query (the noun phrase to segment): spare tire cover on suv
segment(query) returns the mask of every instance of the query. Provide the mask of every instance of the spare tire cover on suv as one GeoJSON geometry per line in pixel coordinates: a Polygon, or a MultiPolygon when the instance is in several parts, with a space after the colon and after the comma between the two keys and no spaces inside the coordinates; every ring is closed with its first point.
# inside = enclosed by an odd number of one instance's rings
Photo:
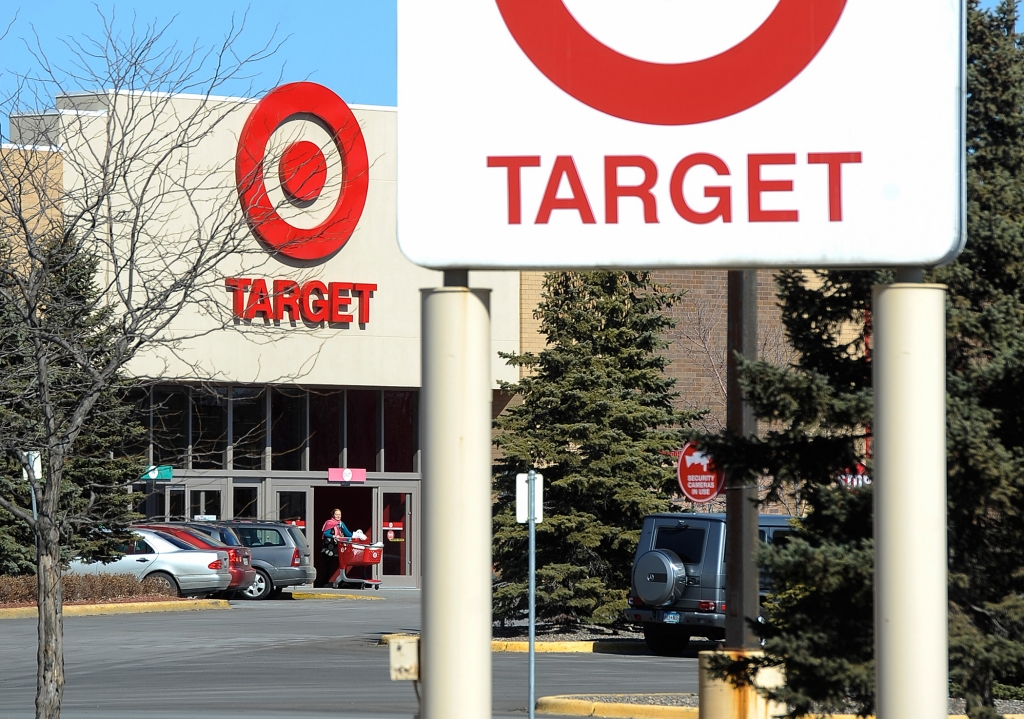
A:
{"type": "Polygon", "coordinates": [[[671,603],[677,596],[677,580],[685,575],[685,568],[679,557],[673,551],[661,549],[648,552],[640,557],[635,563],[633,571],[633,586],[637,594],[644,603],[654,607],[671,603]]]}

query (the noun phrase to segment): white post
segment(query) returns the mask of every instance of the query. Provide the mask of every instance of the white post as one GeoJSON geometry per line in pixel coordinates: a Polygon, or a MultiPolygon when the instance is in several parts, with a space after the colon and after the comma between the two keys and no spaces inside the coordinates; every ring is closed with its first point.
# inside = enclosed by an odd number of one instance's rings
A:
{"type": "Polygon", "coordinates": [[[875,637],[878,719],[944,719],[947,715],[947,622],[945,334],[945,286],[938,285],[899,283],[875,288],[873,306],[874,439],[875,637]]]}
{"type": "MultiPolygon", "coordinates": [[[[491,387],[489,293],[485,290],[470,290],[461,285],[422,291],[422,391],[421,432],[423,452],[423,498],[422,543],[423,570],[421,671],[422,685],[422,719],[479,719],[491,716],[491,387]]],[[[452,285],[450,274],[466,284],[466,273],[446,273],[446,285],[452,285]]]]}
{"type": "Polygon", "coordinates": [[[528,719],[535,719],[535,705],[536,701],[535,682],[535,631],[536,619],[535,608],[536,586],[535,578],[536,568],[535,560],[536,548],[536,481],[537,475],[534,469],[530,469],[528,473],[528,498],[527,502],[528,522],[528,542],[529,546],[528,571],[529,575],[528,586],[528,615],[528,719]]]}

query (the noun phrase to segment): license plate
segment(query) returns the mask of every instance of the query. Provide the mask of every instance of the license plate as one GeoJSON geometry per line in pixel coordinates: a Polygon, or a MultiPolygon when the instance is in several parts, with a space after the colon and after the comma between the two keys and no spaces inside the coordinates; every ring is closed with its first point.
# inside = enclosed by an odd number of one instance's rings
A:
{"type": "Polygon", "coordinates": [[[244,557],[246,558],[243,558],[243,563],[244,565],[248,566],[250,562],[248,557],[244,557]]]}
{"type": "Polygon", "coordinates": [[[680,623],[680,614],[677,612],[666,612],[663,617],[663,622],[667,624],[676,624],[680,623]]]}

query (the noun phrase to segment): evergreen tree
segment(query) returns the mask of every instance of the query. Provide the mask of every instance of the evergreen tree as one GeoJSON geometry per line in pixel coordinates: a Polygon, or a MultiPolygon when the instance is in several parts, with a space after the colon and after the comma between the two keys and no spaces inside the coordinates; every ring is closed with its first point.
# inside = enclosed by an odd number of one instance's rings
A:
{"type": "Polygon", "coordinates": [[[741,364],[742,383],[763,431],[759,437],[740,438],[724,433],[701,440],[726,471],[772,477],[772,493],[795,491],[807,514],[785,545],[763,549],[760,561],[771,572],[773,591],[766,608],[768,622],[755,628],[765,643],[766,660],[729,666],[732,672],[752,671],[761,666],[784,664],[787,684],[773,695],[790,706],[794,717],[813,711],[846,712],[852,706],[863,714],[872,711],[874,694],[872,493],[869,486],[850,487],[837,480],[854,472],[858,462],[870,466],[866,451],[872,412],[869,307],[872,284],[891,280],[891,273],[783,271],[778,278],[782,323],[798,357],[791,366],[776,366],[764,361],[741,364]]]}
{"type": "Polygon", "coordinates": [[[948,467],[951,630],[950,635],[951,679],[962,687],[973,717],[996,716],[991,707],[995,682],[1024,685],[1024,575],[1021,557],[1024,552],[1024,376],[1024,204],[1024,51],[1017,27],[1016,3],[1006,0],[991,12],[980,11],[976,2],[971,3],[968,30],[968,243],[958,261],[933,273],[934,280],[949,285],[947,362],[948,366],[948,467]]]}
{"type": "MultiPolygon", "coordinates": [[[[104,389],[68,457],[62,477],[60,504],[63,516],[61,552],[65,562],[74,557],[107,562],[119,556],[116,547],[128,538],[128,524],[139,516],[132,511],[129,487],[144,470],[144,457],[139,453],[146,433],[129,398],[130,386],[122,380],[104,389]]],[[[32,389],[34,369],[26,334],[13,314],[17,308],[0,302],[0,368],[6,379],[0,390],[0,423],[26,439],[25,451],[42,445],[43,429],[35,429],[43,420],[32,389]],[[39,445],[31,441],[32,436],[40,437],[39,445]]],[[[55,272],[45,298],[47,322],[58,337],[65,327],[91,336],[90,343],[94,348],[109,340],[114,331],[107,310],[94,310],[98,293],[94,280],[97,266],[96,261],[79,256],[55,272]]],[[[35,542],[31,527],[0,508],[0,575],[31,574],[36,570],[35,542]]],[[[14,453],[4,458],[0,481],[0,494],[16,497],[20,506],[31,506],[28,483],[24,478],[21,458],[14,453]]],[[[81,370],[69,357],[54,365],[53,385],[66,391],[82,383],[81,370]]]]}
{"type": "MultiPolygon", "coordinates": [[[[1024,105],[1024,66],[1015,3],[1009,0],[988,12],[971,0],[968,11],[968,244],[957,261],[928,273],[928,280],[947,284],[947,447],[949,514],[950,677],[963,691],[971,719],[995,717],[993,689],[1000,684],[1024,685],[1024,495],[1024,300],[1021,289],[1024,273],[1024,105]]],[[[757,630],[765,640],[766,660],[729,666],[732,674],[748,673],[761,664],[784,664],[788,684],[776,697],[789,703],[794,715],[813,710],[839,710],[851,704],[865,714],[873,707],[871,489],[849,490],[835,480],[859,459],[870,466],[864,441],[871,419],[870,370],[870,285],[892,280],[883,273],[819,272],[820,286],[791,271],[780,277],[780,296],[787,333],[800,355],[795,367],[774,368],[762,362],[743,365],[744,384],[768,432],[760,439],[709,438],[706,444],[728,469],[769,474],[777,487],[795,487],[809,508],[793,540],[783,547],[764,547],[760,559],[771,572],[774,592],[767,606],[769,622],[757,630]],[[860,328],[854,342],[840,338],[853,327],[860,328]]]]}
{"type": "Polygon", "coordinates": [[[618,620],[625,609],[632,561],[644,515],[669,509],[675,474],[672,452],[684,443],[682,427],[691,417],[672,408],[674,380],[664,375],[668,360],[657,352],[665,346],[661,336],[674,323],[662,312],[679,298],[656,285],[648,272],[556,272],[547,275],[538,314],[548,347],[539,354],[503,354],[511,365],[528,369],[532,373],[504,389],[522,396],[522,401],[495,420],[501,458],[495,466],[494,559],[500,578],[494,593],[495,618],[518,618],[526,608],[527,528],[515,521],[515,475],[534,467],[545,476],[544,521],[537,528],[537,608],[539,617],[609,623],[618,620]]]}

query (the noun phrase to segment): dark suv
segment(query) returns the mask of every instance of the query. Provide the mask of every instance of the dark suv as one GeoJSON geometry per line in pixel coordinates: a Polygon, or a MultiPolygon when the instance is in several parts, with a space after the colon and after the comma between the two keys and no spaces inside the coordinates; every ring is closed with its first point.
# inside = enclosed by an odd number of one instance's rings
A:
{"type": "MultiPolygon", "coordinates": [[[[646,516],[634,560],[629,608],[625,612],[626,621],[641,623],[648,648],[656,655],[674,656],[687,647],[691,636],[702,636],[711,639],[724,639],[725,621],[725,557],[726,527],[724,514],[666,513],[646,516]]],[[[761,541],[780,544],[791,531],[790,517],[781,515],[759,515],[759,534],[761,541]]],[[[767,577],[762,576],[760,582],[762,597],[769,590],[767,577]]]]}
{"type": "Polygon", "coordinates": [[[240,542],[252,551],[252,564],[256,571],[256,578],[252,585],[242,593],[245,598],[260,600],[279,593],[283,587],[312,583],[317,575],[312,563],[311,552],[302,530],[293,525],[277,522],[239,519],[216,522],[218,526],[229,527],[240,542]]]}

